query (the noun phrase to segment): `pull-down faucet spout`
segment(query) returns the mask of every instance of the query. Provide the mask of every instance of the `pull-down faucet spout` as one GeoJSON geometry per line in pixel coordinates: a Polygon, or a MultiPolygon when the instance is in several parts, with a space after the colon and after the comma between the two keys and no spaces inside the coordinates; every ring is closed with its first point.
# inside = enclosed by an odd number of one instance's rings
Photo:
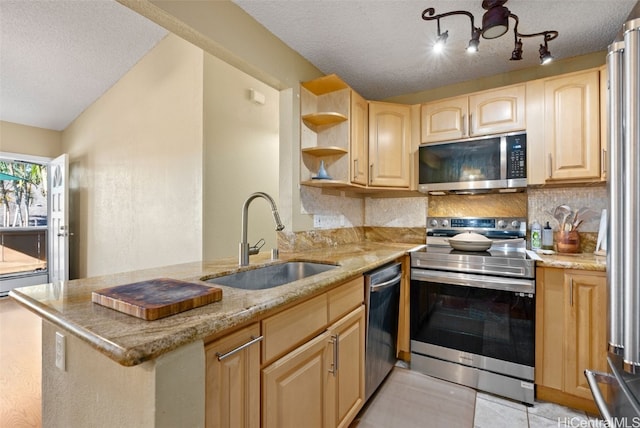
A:
{"type": "Polygon", "coordinates": [[[251,202],[256,198],[260,197],[266,200],[270,203],[274,220],[276,224],[276,231],[281,231],[286,227],[282,224],[275,202],[271,196],[263,192],[257,192],[250,195],[244,203],[242,210],[242,229],[240,246],[239,257],[239,266],[245,266],[249,264],[250,247],[248,241],[247,235],[248,223],[248,209],[251,202]]]}

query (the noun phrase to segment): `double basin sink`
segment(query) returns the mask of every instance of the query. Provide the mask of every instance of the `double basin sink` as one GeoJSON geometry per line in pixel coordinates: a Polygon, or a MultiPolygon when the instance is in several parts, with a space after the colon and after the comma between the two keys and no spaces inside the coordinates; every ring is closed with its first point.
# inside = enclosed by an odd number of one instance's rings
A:
{"type": "Polygon", "coordinates": [[[205,277],[201,279],[206,282],[240,289],[251,290],[261,290],[273,288],[279,286],[337,268],[339,266],[330,264],[302,261],[292,261],[288,262],[270,265],[259,268],[241,271],[226,275],[217,277],[205,277]]]}

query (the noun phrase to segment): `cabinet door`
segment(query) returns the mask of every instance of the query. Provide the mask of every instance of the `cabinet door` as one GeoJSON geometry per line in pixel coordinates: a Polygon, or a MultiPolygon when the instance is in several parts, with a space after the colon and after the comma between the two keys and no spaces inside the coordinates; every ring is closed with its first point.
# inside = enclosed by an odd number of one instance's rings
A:
{"type": "Polygon", "coordinates": [[[334,376],[329,370],[333,370],[333,342],[331,334],[327,331],[286,355],[263,370],[263,428],[297,428],[301,427],[318,428],[327,428],[331,426],[332,418],[329,405],[333,400],[332,391],[335,383],[334,376]]]}
{"type": "Polygon", "coordinates": [[[260,335],[260,329],[258,323],[224,337],[210,344],[205,347],[206,369],[205,400],[205,419],[206,427],[260,427],[260,347],[258,342],[220,360],[219,356],[239,347],[260,335]]]}
{"type": "Polygon", "coordinates": [[[602,274],[575,270],[566,272],[564,279],[566,313],[565,311],[566,335],[565,346],[564,391],[570,394],[592,400],[592,395],[584,373],[585,368],[606,372],[607,368],[606,358],[607,354],[606,328],[607,322],[606,277],[602,274]]]}
{"type": "Polygon", "coordinates": [[[473,94],[469,96],[469,136],[487,135],[522,130],[526,129],[525,122],[525,85],[519,85],[473,94]]]}
{"type": "Polygon", "coordinates": [[[467,96],[464,96],[423,104],[421,110],[422,142],[426,143],[453,140],[468,137],[467,123],[469,110],[467,96]]]}
{"type": "Polygon", "coordinates": [[[351,91],[351,110],[350,114],[351,126],[350,157],[351,160],[350,165],[351,170],[350,174],[352,183],[359,184],[365,186],[368,184],[369,173],[368,164],[368,143],[369,133],[368,110],[368,104],[366,100],[354,91],[351,91]]]}
{"type": "Polygon", "coordinates": [[[365,396],[365,310],[363,305],[331,326],[329,330],[332,335],[337,336],[338,344],[337,352],[338,366],[336,373],[337,380],[335,384],[334,403],[333,420],[332,427],[348,427],[364,404],[365,396]]]}
{"type": "Polygon", "coordinates": [[[547,180],[599,179],[601,174],[600,165],[599,73],[597,69],[585,73],[581,73],[545,80],[544,87],[545,120],[544,119],[547,180]]]}
{"type": "Polygon", "coordinates": [[[536,268],[536,306],[535,381],[536,385],[547,387],[561,391],[563,387],[564,356],[563,352],[564,346],[565,314],[564,269],[554,268],[536,268]]]}
{"type": "Polygon", "coordinates": [[[410,167],[411,129],[410,123],[411,113],[411,107],[407,105],[375,102],[369,102],[369,165],[370,171],[369,184],[373,186],[409,188],[410,167]]]}

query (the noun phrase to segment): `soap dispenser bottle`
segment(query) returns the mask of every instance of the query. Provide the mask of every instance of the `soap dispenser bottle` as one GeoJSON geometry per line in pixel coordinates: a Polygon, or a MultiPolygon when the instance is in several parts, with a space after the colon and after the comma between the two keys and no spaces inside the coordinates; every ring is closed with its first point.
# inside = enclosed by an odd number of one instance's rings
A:
{"type": "Polygon", "coordinates": [[[545,226],[542,232],[542,249],[549,250],[553,250],[553,231],[548,221],[547,221],[545,226]]]}
{"type": "Polygon", "coordinates": [[[541,225],[535,219],[531,227],[531,249],[534,251],[541,249],[542,239],[542,232],[541,225]]]}

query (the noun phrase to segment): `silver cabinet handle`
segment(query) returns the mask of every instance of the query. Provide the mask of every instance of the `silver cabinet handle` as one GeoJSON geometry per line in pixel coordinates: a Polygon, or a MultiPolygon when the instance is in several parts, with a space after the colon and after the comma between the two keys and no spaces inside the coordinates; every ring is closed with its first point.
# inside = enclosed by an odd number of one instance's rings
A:
{"type": "Polygon", "coordinates": [[[374,164],[372,163],[369,168],[370,169],[369,173],[368,182],[370,184],[372,184],[373,180],[373,174],[374,164]]]}
{"type": "Polygon", "coordinates": [[[548,168],[549,166],[548,173],[548,178],[552,178],[553,165],[552,164],[552,155],[550,152],[548,155],[548,168]]]}
{"type": "Polygon", "coordinates": [[[466,116],[466,115],[463,114],[461,119],[462,123],[462,136],[467,136],[466,116]]]}
{"type": "Polygon", "coordinates": [[[218,352],[216,355],[219,362],[254,344],[259,342],[263,340],[263,336],[257,336],[259,337],[251,336],[251,340],[230,351],[226,353],[222,354],[218,352]]]}
{"type": "Polygon", "coordinates": [[[332,368],[328,371],[331,373],[335,376],[337,376],[338,371],[339,367],[339,336],[340,335],[336,334],[331,336],[331,341],[333,345],[333,361],[332,368]]]}
{"type": "Polygon", "coordinates": [[[469,133],[469,137],[471,137],[473,133],[473,129],[472,124],[473,124],[472,119],[472,115],[470,112],[469,117],[468,123],[469,133]]]}
{"type": "Polygon", "coordinates": [[[358,163],[358,159],[354,159],[353,164],[353,180],[357,179],[358,169],[357,170],[358,163]]]}
{"type": "Polygon", "coordinates": [[[605,175],[607,172],[607,150],[604,148],[602,148],[601,153],[601,175],[605,175]]]}

